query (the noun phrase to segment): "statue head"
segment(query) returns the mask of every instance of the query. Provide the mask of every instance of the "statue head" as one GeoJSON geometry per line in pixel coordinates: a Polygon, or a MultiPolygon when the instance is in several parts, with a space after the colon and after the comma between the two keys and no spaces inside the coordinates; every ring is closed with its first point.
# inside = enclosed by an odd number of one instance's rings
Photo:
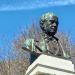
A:
{"type": "Polygon", "coordinates": [[[48,13],[42,15],[40,19],[40,26],[43,32],[47,34],[47,35],[54,36],[56,34],[58,26],[58,18],[55,14],[51,13],[48,12],[48,13]]]}

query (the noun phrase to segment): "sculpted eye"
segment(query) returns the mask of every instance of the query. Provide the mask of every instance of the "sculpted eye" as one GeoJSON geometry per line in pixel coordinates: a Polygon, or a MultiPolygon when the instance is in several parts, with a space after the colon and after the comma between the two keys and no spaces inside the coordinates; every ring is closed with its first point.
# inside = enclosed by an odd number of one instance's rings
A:
{"type": "Polygon", "coordinates": [[[55,21],[53,20],[51,20],[52,25],[55,21]]]}

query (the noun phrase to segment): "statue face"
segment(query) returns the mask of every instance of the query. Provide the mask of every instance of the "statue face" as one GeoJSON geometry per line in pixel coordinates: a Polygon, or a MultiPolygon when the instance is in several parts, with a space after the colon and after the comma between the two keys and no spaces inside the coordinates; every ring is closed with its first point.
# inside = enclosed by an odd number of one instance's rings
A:
{"type": "Polygon", "coordinates": [[[43,14],[41,17],[40,24],[41,29],[47,34],[51,36],[55,35],[57,31],[58,25],[58,18],[55,14],[51,13],[45,13],[47,14],[43,14]]]}
{"type": "Polygon", "coordinates": [[[47,20],[45,24],[44,22],[45,26],[45,30],[46,34],[51,35],[55,35],[55,34],[57,31],[58,23],[53,19],[51,20],[47,20]]]}
{"type": "Polygon", "coordinates": [[[43,31],[47,34],[51,36],[55,35],[56,31],[57,33],[58,23],[58,19],[57,21],[56,17],[52,17],[51,19],[44,19],[42,22],[42,27],[41,27],[43,31]]]}

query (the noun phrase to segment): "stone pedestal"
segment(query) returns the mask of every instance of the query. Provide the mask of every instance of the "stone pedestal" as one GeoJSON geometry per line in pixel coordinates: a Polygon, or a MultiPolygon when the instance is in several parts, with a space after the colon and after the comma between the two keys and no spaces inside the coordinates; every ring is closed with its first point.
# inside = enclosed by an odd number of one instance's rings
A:
{"type": "Polygon", "coordinates": [[[65,59],[52,56],[41,54],[43,55],[41,55],[29,66],[28,70],[27,70],[25,75],[40,75],[40,73],[43,75],[75,75],[74,68],[74,66],[70,60],[65,59]]]}

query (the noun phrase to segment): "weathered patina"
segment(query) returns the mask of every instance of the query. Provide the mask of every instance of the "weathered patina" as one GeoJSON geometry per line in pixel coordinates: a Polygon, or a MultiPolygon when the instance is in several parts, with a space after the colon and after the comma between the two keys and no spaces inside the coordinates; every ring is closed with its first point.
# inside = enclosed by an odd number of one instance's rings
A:
{"type": "Polygon", "coordinates": [[[42,31],[41,38],[40,40],[36,41],[34,38],[28,39],[25,41],[24,47],[30,50],[32,51],[30,52],[40,53],[38,54],[44,53],[50,55],[58,56],[59,57],[69,58],[71,56],[69,54],[64,51],[66,50],[64,50],[62,45],[61,44],[60,40],[56,37],[55,38],[55,34],[56,34],[59,22],[58,21],[58,17],[53,13],[48,12],[48,13],[43,14],[40,19],[40,26],[42,31]]]}

